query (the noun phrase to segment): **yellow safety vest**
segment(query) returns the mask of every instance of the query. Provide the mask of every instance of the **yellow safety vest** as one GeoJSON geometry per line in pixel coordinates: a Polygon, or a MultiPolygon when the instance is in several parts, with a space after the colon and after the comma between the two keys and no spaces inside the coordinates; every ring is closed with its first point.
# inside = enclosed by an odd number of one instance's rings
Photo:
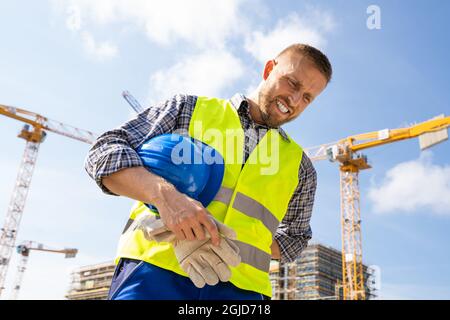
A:
{"type": "MultiPolygon", "coordinates": [[[[198,97],[189,126],[189,135],[215,148],[224,157],[225,169],[221,187],[215,199],[207,206],[207,210],[217,219],[235,230],[237,235],[236,243],[239,247],[242,261],[237,267],[231,267],[232,273],[230,282],[240,288],[261,293],[267,296],[273,295],[269,275],[269,269],[271,257],[271,245],[276,231],[286,212],[291,198],[298,184],[298,174],[303,152],[302,148],[291,139],[285,141],[275,129],[268,130],[242,166],[245,135],[237,111],[229,101],[214,98],[198,97]]],[[[128,258],[142,260],[181,275],[187,276],[178,263],[171,243],[147,241],[140,230],[123,234],[119,242],[116,263],[122,258],[128,258]]],[[[141,202],[137,202],[132,209],[128,225],[142,213],[153,213],[141,202]]]]}

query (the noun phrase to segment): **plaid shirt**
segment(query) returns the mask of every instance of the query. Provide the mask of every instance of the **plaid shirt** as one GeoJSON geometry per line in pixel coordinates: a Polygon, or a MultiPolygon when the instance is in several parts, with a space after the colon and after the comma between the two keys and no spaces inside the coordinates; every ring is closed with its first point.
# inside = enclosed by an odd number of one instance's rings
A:
{"type": "MultiPolygon", "coordinates": [[[[190,120],[197,100],[196,96],[179,94],[164,102],[146,109],[124,124],[99,136],[89,152],[85,162],[85,168],[88,173],[105,193],[113,195],[102,183],[102,178],[122,169],[131,167],[142,166],[142,162],[134,149],[138,148],[143,142],[150,138],[164,133],[177,132],[188,132],[190,120]]],[[[298,175],[299,183],[291,199],[286,213],[276,232],[275,236],[280,248],[281,262],[291,262],[298,258],[301,252],[307,245],[308,241],[312,236],[310,222],[317,182],[316,177],[316,172],[309,158],[304,152],[298,175]]],[[[267,131],[267,127],[255,123],[251,118],[248,103],[242,94],[237,94],[230,99],[231,104],[237,109],[245,134],[245,140],[244,161],[267,131]]],[[[283,129],[277,128],[283,139],[289,140],[283,129]]]]}

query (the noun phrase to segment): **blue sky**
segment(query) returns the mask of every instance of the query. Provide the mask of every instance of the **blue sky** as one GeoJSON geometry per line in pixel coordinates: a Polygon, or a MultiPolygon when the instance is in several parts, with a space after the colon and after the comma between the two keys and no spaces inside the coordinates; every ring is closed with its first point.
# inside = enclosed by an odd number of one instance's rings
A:
{"type": "MultiPolygon", "coordinates": [[[[317,46],[329,56],[334,68],[334,77],[325,92],[296,120],[286,126],[286,130],[304,147],[310,147],[355,134],[389,128],[396,128],[427,120],[441,113],[450,114],[448,39],[450,3],[442,1],[261,1],[137,1],[20,1],[0,1],[0,103],[24,108],[56,120],[99,133],[121,124],[132,116],[132,110],[121,97],[122,90],[128,89],[145,105],[168,98],[172,94],[181,92],[227,98],[236,92],[248,92],[258,84],[264,61],[292,42],[306,42],[317,46]],[[366,25],[368,5],[378,5],[381,13],[381,29],[369,30],[366,25]]],[[[445,142],[422,154],[415,139],[365,151],[373,168],[360,173],[363,256],[365,263],[381,267],[381,297],[388,299],[450,299],[450,255],[448,250],[450,221],[450,143],[445,142]]],[[[114,256],[117,242],[133,201],[123,198],[103,195],[82,168],[89,145],[50,133],[41,147],[17,241],[32,240],[56,247],[77,247],[80,253],[76,259],[66,260],[61,255],[32,253],[20,296],[24,299],[63,299],[69,284],[69,274],[72,267],[111,260],[114,256]]],[[[336,164],[324,161],[315,163],[318,174],[318,188],[312,221],[314,240],[341,249],[341,236],[339,217],[339,172],[336,164]]],[[[15,137],[22,125],[17,121],[2,117],[0,123],[0,223],[3,223],[25,142],[15,137]]],[[[7,287],[16,269],[15,256],[9,271],[7,287]]],[[[3,299],[10,294],[8,286],[3,299]]]]}

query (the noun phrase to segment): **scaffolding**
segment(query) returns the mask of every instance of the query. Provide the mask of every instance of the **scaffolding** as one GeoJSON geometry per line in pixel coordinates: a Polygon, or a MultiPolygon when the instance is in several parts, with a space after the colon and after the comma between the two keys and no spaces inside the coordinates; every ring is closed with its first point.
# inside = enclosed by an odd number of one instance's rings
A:
{"type": "MultiPolygon", "coordinates": [[[[341,252],[333,248],[319,244],[311,244],[304,250],[299,258],[295,262],[289,263],[278,263],[272,260],[270,271],[270,277],[272,285],[273,294],[272,299],[277,300],[339,300],[343,299],[342,273],[342,256],[341,252]]],[[[373,299],[377,297],[377,290],[379,282],[379,271],[365,265],[363,265],[363,269],[364,279],[367,279],[364,285],[366,299],[373,299]]]]}
{"type": "Polygon", "coordinates": [[[108,294],[115,268],[114,262],[106,262],[99,264],[91,265],[82,267],[75,270],[71,273],[71,282],[69,290],[65,297],[70,300],[103,300],[107,299],[108,294]]]}

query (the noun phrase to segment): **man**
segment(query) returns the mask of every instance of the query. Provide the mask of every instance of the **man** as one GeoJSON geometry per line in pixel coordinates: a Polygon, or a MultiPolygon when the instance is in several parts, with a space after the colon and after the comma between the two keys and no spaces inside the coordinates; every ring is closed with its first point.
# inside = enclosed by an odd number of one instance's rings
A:
{"type": "MultiPolygon", "coordinates": [[[[301,44],[294,44],[285,49],[273,59],[266,62],[259,87],[247,97],[237,94],[228,101],[188,95],[176,95],[162,104],[150,107],[123,125],[100,136],[90,151],[86,161],[86,170],[106,194],[125,196],[142,202],[134,209],[133,218],[143,209],[142,203],[151,203],[156,207],[165,226],[174,233],[179,241],[203,240],[209,235],[213,244],[218,245],[222,239],[210,214],[236,231],[243,262],[234,270],[230,281],[199,289],[194,287],[178,267],[171,248],[159,246],[151,247],[135,246],[133,250],[125,252],[119,248],[119,263],[115,273],[110,294],[111,299],[127,298],[123,292],[141,287],[146,293],[148,299],[256,299],[271,296],[268,265],[270,258],[287,262],[294,261],[306,246],[311,234],[310,221],[316,186],[316,173],[309,159],[280,126],[297,118],[324,90],[332,76],[332,69],[328,58],[316,48],[301,44]],[[240,166],[226,165],[223,187],[231,196],[220,205],[209,205],[207,210],[198,202],[179,192],[163,178],[146,170],[135,151],[147,139],[166,133],[184,131],[194,138],[203,139],[202,134],[196,134],[192,127],[198,122],[208,129],[218,129],[221,133],[233,127],[244,142],[236,148],[242,148],[243,159],[240,166]],[[254,157],[256,152],[268,145],[277,145],[278,166],[275,173],[261,174],[262,163],[254,157]]],[[[204,141],[219,150],[222,145],[204,141]]]]}

